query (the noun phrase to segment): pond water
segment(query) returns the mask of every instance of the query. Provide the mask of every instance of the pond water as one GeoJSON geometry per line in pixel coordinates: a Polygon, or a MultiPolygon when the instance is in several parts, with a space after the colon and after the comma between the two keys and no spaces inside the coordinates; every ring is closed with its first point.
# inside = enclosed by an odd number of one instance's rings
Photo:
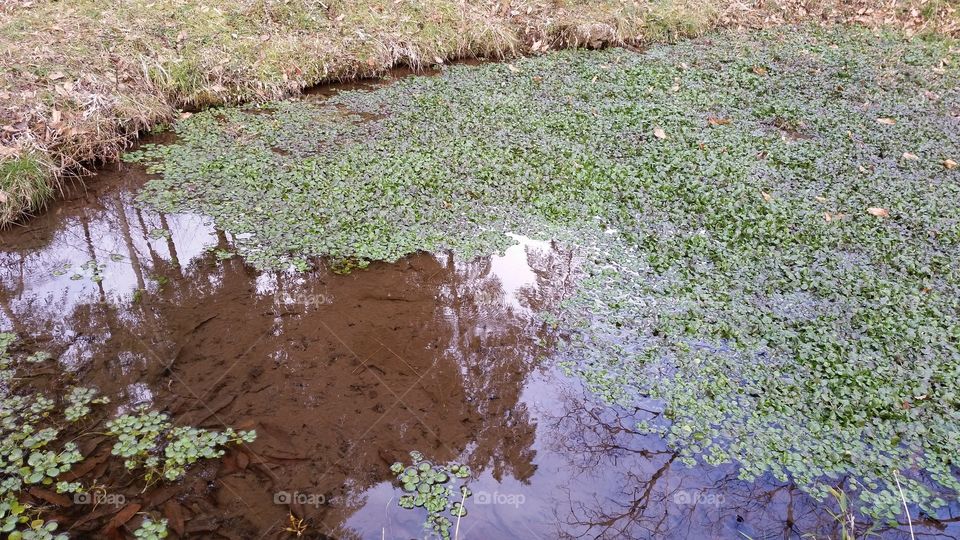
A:
{"type": "MultiPolygon", "coordinates": [[[[469,513],[459,524],[459,538],[654,537],[693,538],[796,538],[805,533],[836,537],[840,526],[830,515],[833,503],[817,504],[794,486],[765,478],[757,482],[738,481],[735,467],[686,467],[660,439],[635,433],[632,427],[649,413],[605,406],[556,369],[558,336],[536,316],[571,293],[578,258],[546,241],[515,237],[518,243],[500,255],[464,261],[452,253],[420,254],[343,275],[321,268],[307,273],[254,271],[230,253],[233,238],[198,215],[163,215],[132,203],[146,177],[138,167],[120,165],[69,191],[64,200],[22,226],[0,233],[0,327],[55,355],[59,368],[36,381],[45,391],[60,392],[67,381],[97,388],[113,399],[104,412],[108,418],[142,404],[171,413],[177,424],[256,429],[258,440],[217,460],[196,465],[183,481],[146,489],[115,460],[104,459],[111,445],[104,437],[80,438],[81,449],[96,463],[80,480],[109,486],[109,491],[171,519],[172,530],[186,537],[288,537],[291,514],[304,521],[306,538],[422,538],[425,513],[397,506],[401,491],[388,467],[415,449],[435,463],[458,462],[471,466],[469,513]]],[[[77,536],[98,537],[123,505],[52,507],[46,515],[77,536]]],[[[940,523],[928,530],[948,537],[957,531],[940,523]]],[[[908,536],[902,528],[884,530],[884,536],[908,536]]]]}

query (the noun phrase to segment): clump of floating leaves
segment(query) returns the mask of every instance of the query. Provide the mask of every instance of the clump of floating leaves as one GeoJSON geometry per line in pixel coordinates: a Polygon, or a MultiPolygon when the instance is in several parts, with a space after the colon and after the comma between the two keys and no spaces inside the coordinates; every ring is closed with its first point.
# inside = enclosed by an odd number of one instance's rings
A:
{"type": "Polygon", "coordinates": [[[409,509],[423,508],[428,514],[423,527],[429,532],[437,534],[442,538],[449,538],[453,523],[447,513],[456,518],[465,517],[467,513],[464,501],[472,494],[465,484],[457,486],[457,480],[468,479],[471,473],[468,466],[459,464],[439,465],[426,461],[420,452],[414,451],[410,453],[412,464],[406,466],[400,462],[395,462],[391,467],[391,471],[395,474],[405,494],[399,498],[398,503],[402,508],[409,509]]]}
{"type": "Polygon", "coordinates": [[[231,427],[222,432],[186,427],[174,427],[167,414],[140,407],[132,414],[126,414],[107,423],[108,434],[115,436],[117,440],[112,449],[112,454],[124,458],[126,468],[132,470],[140,468],[146,469],[145,478],[149,483],[158,476],[170,481],[177,480],[185,473],[187,467],[201,459],[215,459],[223,456],[225,452],[223,448],[227,445],[253,442],[256,436],[255,431],[234,431],[231,427]]]}
{"type": "MultiPolygon", "coordinates": [[[[53,360],[53,355],[43,351],[16,356],[11,352],[17,337],[10,333],[0,333],[0,472],[3,476],[0,486],[0,532],[15,540],[64,540],[68,535],[58,532],[58,523],[44,520],[36,509],[21,501],[21,492],[36,486],[51,486],[59,493],[82,493],[88,489],[79,481],[61,481],[59,477],[85,459],[75,442],[63,440],[67,434],[81,434],[100,423],[90,418],[94,405],[109,404],[109,398],[98,395],[97,389],[75,386],[69,388],[61,403],[19,384],[18,369],[28,370],[34,366],[53,360]]],[[[108,433],[118,438],[113,453],[126,458],[127,469],[146,468],[144,479],[148,484],[155,479],[175,480],[181,477],[189,466],[201,459],[222,457],[224,445],[253,441],[256,435],[254,431],[235,431],[229,428],[222,432],[172,425],[168,415],[141,408],[107,423],[108,433]]],[[[162,538],[166,536],[166,520],[154,521],[147,519],[136,533],[137,538],[162,538]]]]}

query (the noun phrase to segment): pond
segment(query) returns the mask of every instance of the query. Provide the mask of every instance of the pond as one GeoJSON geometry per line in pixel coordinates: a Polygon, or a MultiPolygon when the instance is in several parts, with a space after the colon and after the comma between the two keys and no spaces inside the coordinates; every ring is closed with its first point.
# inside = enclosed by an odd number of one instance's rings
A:
{"type": "MultiPolygon", "coordinates": [[[[146,490],[117,462],[104,461],[82,480],[103,484],[124,504],[76,505],[47,514],[65,516],[61,530],[96,536],[126,504],[141,503],[143,511],[182,520],[186,536],[269,537],[289,527],[290,513],[304,519],[307,537],[421,538],[424,516],[397,506],[401,491],[389,467],[415,449],[437,463],[460,462],[471,467],[469,513],[461,521],[460,538],[651,537],[798,537],[802,532],[834,537],[840,527],[828,510],[788,482],[738,480],[736,467],[687,467],[659,438],[635,432],[644,410],[605,406],[556,368],[556,335],[535,315],[569,295],[578,258],[545,242],[524,239],[501,255],[464,260],[451,253],[420,254],[343,275],[322,268],[307,273],[257,272],[235,257],[221,259],[216,253],[232,251],[231,236],[196,214],[162,214],[132,203],[145,176],[137,166],[105,171],[23,227],[1,233],[0,327],[16,331],[33,349],[50,351],[57,359],[38,391],[59,392],[65,379],[97,388],[112,400],[105,416],[112,417],[142,405],[171,413],[177,424],[257,430],[257,440],[219,461],[199,464],[183,481],[146,490]]],[[[103,437],[81,444],[84,455],[100,456],[110,446],[103,437]]]]}

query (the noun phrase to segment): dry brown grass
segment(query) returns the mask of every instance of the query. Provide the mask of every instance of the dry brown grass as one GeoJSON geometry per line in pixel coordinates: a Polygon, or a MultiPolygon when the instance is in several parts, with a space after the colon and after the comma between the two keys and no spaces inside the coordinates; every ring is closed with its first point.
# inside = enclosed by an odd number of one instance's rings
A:
{"type": "Polygon", "coordinates": [[[757,0],[759,4],[703,0],[540,0],[120,0],[114,3],[97,0],[0,0],[0,163],[0,226],[38,208],[52,196],[64,175],[81,174],[94,163],[114,160],[138,133],[175,118],[178,109],[283,97],[325,81],[379,75],[397,64],[421,67],[464,57],[506,57],[564,47],[639,43],[697,34],[716,26],[762,26],[800,21],[851,22],[872,25],[892,24],[909,31],[958,32],[956,7],[945,0],[889,0],[885,2],[854,2],[838,0],[757,0]]]}

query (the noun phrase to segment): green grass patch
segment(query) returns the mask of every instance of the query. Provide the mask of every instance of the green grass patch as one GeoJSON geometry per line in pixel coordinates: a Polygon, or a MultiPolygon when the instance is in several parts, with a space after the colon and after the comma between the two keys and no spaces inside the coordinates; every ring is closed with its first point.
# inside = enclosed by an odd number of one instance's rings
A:
{"type": "Polygon", "coordinates": [[[26,154],[19,157],[14,157],[0,162],[0,223],[11,220],[21,213],[34,211],[42,207],[53,196],[54,188],[50,180],[50,167],[45,164],[42,157],[34,154],[26,154]]]}

